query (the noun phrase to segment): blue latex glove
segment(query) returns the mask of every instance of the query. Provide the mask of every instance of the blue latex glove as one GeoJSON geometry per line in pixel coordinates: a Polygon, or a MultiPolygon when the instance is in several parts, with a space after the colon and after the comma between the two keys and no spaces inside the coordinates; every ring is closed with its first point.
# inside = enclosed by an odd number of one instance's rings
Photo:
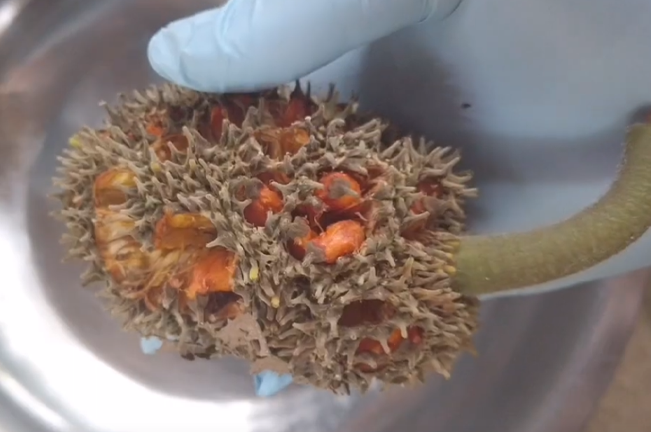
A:
{"type": "Polygon", "coordinates": [[[273,396],[281,391],[291,385],[293,380],[291,375],[279,375],[271,371],[267,371],[259,374],[254,377],[254,383],[256,395],[260,397],[269,397],[273,396]]]}
{"type": "Polygon", "coordinates": [[[201,91],[224,92],[257,90],[291,82],[335,60],[346,52],[433,16],[442,17],[452,12],[460,0],[231,0],[223,7],[211,10],[171,23],[152,38],[148,51],[149,60],[156,72],[170,81],[201,91]]]}
{"type": "MultiPolygon", "coordinates": [[[[313,84],[335,82],[344,95],[351,90],[360,92],[364,105],[417,132],[463,149],[465,166],[473,168],[481,196],[472,202],[471,230],[478,233],[522,231],[557,222],[593,203],[606,189],[615,175],[623,132],[630,120],[630,112],[651,101],[651,57],[646,56],[651,4],[637,1],[632,9],[610,0],[547,1],[527,0],[465,1],[458,5],[458,0],[231,0],[226,6],[174,22],[153,36],[147,53],[154,69],[166,79],[197,90],[220,92],[256,90],[290,82],[307,75],[313,84]],[[372,46],[331,62],[353,49],[373,42],[372,46]],[[458,6],[454,14],[442,22],[435,19],[449,15],[458,6]]],[[[647,236],[619,255],[590,270],[537,287],[537,291],[562,288],[578,282],[610,276],[651,265],[651,235],[647,236]]],[[[279,378],[263,374],[256,378],[257,386],[267,396],[282,388],[279,378]]],[[[502,293],[509,296],[533,292],[529,290],[502,293]]]]}
{"type": "Polygon", "coordinates": [[[161,349],[163,345],[163,341],[156,337],[143,338],[140,339],[140,346],[143,353],[147,355],[153,355],[157,353],[161,349]]]}

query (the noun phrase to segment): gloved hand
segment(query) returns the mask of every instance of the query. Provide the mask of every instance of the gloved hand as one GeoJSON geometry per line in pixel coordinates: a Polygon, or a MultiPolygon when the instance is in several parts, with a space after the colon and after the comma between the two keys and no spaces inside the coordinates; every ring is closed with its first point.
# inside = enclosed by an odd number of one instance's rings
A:
{"type": "MultiPolygon", "coordinates": [[[[148,52],[149,61],[156,72],[168,80],[199,91],[216,92],[249,91],[267,88],[293,81],[331,62],[347,52],[408,26],[430,18],[444,18],[458,6],[459,0],[232,0],[225,5],[172,23],[155,35],[150,42],[148,52]]],[[[257,396],[272,396],[292,383],[291,375],[279,376],[272,372],[264,372],[253,378],[257,396]]],[[[160,341],[143,339],[142,350],[150,354],[158,350],[160,341]]]]}
{"type": "MultiPolygon", "coordinates": [[[[455,9],[457,0],[232,0],[225,6],[172,23],[153,37],[147,54],[153,67],[163,78],[197,90],[220,92],[256,90],[290,82],[305,75],[359,90],[363,103],[411,130],[462,149],[464,165],[473,169],[481,195],[472,204],[471,231],[486,233],[521,231],[560,221],[595,201],[613,180],[621,153],[620,143],[632,111],[651,100],[650,61],[643,53],[651,7],[637,3],[633,20],[628,10],[610,1],[544,2],[505,0],[463,2],[451,17],[440,24],[431,18],[443,18],[455,9]],[[376,40],[370,48],[340,68],[329,63],[351,50],[376,40]],[[430,17],[429,23],[396,32],[430,17]]],[[[540,286],[538,290],[554,289],[651,265],[651,236],[647,236],[622,253],[591,270],[540,286]]],[[[264,393],[268,395],[284,387],[276,376],[264,393]]],[[[258,390],[269,383],[266,373],[257,378],[258,390]]]]}
{"type": "Polygon", "coordinates": [[[157,33],[150,41],[148,52],[149,61],[156,72],[170,81],[199,91],[222,92],[259,90],[291,82],[331,62],[348,51],[371,42],[405,27],[430,18],[443,18],[454,10],[461,0],[231,0],[222,7],[206,11],[172,23],[157,33]]]}

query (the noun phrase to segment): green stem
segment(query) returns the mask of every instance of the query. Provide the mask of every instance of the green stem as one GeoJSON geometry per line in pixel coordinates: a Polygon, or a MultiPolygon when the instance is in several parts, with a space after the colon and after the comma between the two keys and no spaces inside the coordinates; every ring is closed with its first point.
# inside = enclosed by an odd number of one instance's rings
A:
{"type": "Polygon", "coordinates": [[[522,233],[488,236],[470,236],[462,238],[457,259],[457,274],[453,281],[453,286],[460,291],[472,295],[486,294],[544,283],[588,269],[617,254],[641,237],[651,225],[651,124],[635,124],[627,133],[624,153],[619,175],[607,193],[593,205],[564,221],[550,226],[522,233]]]}

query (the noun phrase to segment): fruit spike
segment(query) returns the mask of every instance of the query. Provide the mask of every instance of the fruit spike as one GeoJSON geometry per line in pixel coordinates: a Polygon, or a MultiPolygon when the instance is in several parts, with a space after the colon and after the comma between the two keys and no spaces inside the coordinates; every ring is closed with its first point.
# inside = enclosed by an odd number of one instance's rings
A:
{"type": "MultiPolygon", "coordinates": [[[[358,114],[356,100],[339,104],[334,87],[323,100],[286,87],[254,94],[210,95],[167,85],[124,97],[116,108],[107,107],[110,119],[102,130],[83,129],[75,136],[61,161],[58,196],[64,207],[58,214],[66,223],[69,255],[92,263],[83,281],[106,281],[102,293],[111,311],[122,315],[126,329],[172,341],[185,358],[231,355],[251,361],[253,371],[268,369],[293,375],[295,380],[342,393],[367,389],[373,378],[392,385],[420,381],[431,371],[449,376],[458,354],[472,349],[471,339],[477,328],[478,293],[555,278],[593,264],[624,247],[646,229],[651,212],[646,201],[641,214],[634,205],[649,188],[649,126],[637,126],[628,137],[628,156],[619,181],[604,202],[563,227],[566,238],[579,246],[563,244],[554,231],[505,237],[461,237],[465,217],[463,206],[477,191],[467,187],[471,174],[455,172],[459,154],[396,133],[396,128],[380,118],[358,114]],[[559,267],[553,252],[560,249],[584,257],[574,267],[559,267]],[[607,248],[579,236],[594,235],[594,227],[604,226],[604,216],[611,229],[623,231],[598,236],[607,248]],[[496,247],[521,252],[523,256],[507,257],[496,247]]],[[[565,253],[563,265],[573,261],[565,253]]]]}

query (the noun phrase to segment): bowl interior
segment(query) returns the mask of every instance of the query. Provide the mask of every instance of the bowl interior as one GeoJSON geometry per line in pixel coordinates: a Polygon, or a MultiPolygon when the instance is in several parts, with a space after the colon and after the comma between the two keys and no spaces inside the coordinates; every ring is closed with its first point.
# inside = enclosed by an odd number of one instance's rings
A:
{"type": "MultiPolygon", "coordinates": [[[[48,196],[57,164],[56,157],[67,144],[68,137],[83,125],[98,126],[105,115],[98,101],[114,102],[116,93],[139,89],[160,81],[149,68],[145,55],[148,38],[167,21],[210,6],[210,1],[141,0],[106,2],[87,0],[82,8],[79,2],[52,1],[21,12],[23,26],[37,19],[24,14],[37,11],[51,15],[20,31],[37,35],[40,29],[55,28],[49,39],[26,38],[22,47],[31,56],[16,62],[8,83],[26,94],[28,103],[16,105],[10,138],[2,151],[13,164],[2,164],[3,175],[15,170],[27,180],[27,188],[18,187],[15,177],[2,177],[6,194],[3,215],[15,217],[7,233],[7,248],[12,247],[17,268],[30,270],[31,278],[18,278],[15,288],[0,287],[0,294],[19,302],[33,314],[31,342],[20,344],[25,325],[9,309],[0,325],[2,340],[0,362],[33,397],[61,417],[54,429],[123,432],[179,426],[192,431],[214,430],[214,421],[232,422],[230,431],[397,431],[400,427],[415,431],[471,431],[479,424],[485,432],[535,430],[536,421],[560,432],[582,423],[612,370],[599,357],[605,354],[619,356],[648,275],[640,273],[567,290],[487,301],[482,314],[482,328],[476,339],[479,357],[462,356],[451,381],[435,377],[416,389],[340,397],[296,385],[273,399],[255,399],[247,365],[233,359],[188,362],[169,352],[148,357],[140,352],[138,335],[122,332],[118,323],[104,311],[93,291],[79,287],[82,264],[61,264],[64,251],[58,241],[64,228],[48,214],[57,206],[48,196]],[[46,357],[25,359],[35,346],[55,346],[46,357]],[[591,385],[570,385],[579,375],[591,385]],[[93,418],[83,408],[94,405],[93,418]],[[16,154],[29,150],[29,156],[12,158],[16,154]],[[111,409],[98,407],[109,400],[111,409]],[[57,8],[71,7],[68,15],[57,8]],[[629,289],[613,292],[625,284],[629,289]],[[564,414],[549,417],[560,409],[564,414]]],[[[322,85],[347,74],[335,65],[314,75],[322,85]]],[[[17,416],[41,418],[24,406],[17,416]]],[[[2,130],[9,132],[7,111],[2,130]]],[[[0,387],[11,398],[0,377],[0,387]]]]}

